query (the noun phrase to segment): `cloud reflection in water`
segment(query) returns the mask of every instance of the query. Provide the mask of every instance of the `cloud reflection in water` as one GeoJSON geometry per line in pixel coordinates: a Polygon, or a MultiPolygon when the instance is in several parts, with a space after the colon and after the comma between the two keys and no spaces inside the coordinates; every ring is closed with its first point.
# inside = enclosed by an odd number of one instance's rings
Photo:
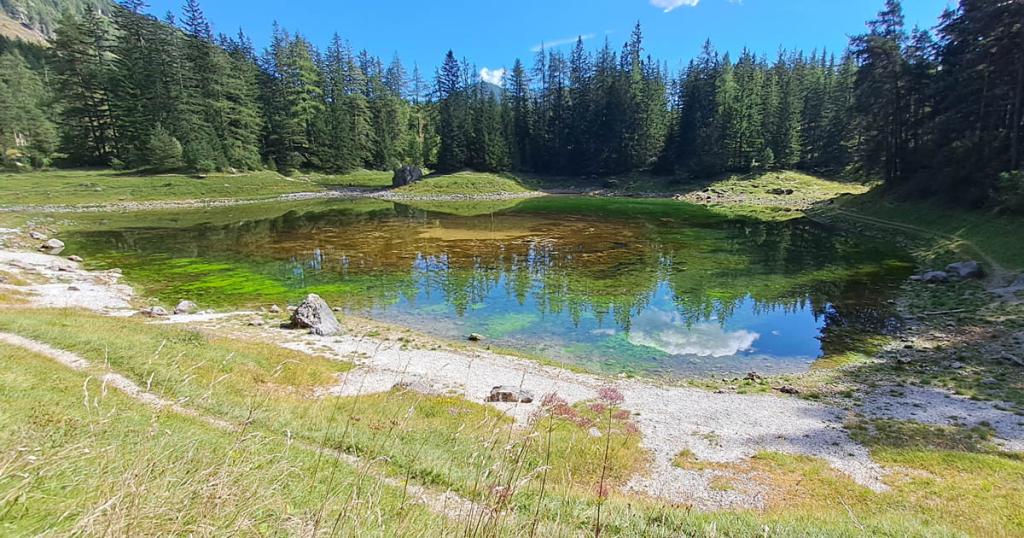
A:
{"type": "Polygon", "coordinates": [[[651,347],[673,355],[691,355],[703,357],[728,357],[753,349],[753,345],[760,337],[759,333],[742,330],[728,332],[718,323],[699,323],[688,327],[678,313],[653,309],[649,309],[634,320],[632,329],[629,335],[629,342],[635,345],[651,347]]]}

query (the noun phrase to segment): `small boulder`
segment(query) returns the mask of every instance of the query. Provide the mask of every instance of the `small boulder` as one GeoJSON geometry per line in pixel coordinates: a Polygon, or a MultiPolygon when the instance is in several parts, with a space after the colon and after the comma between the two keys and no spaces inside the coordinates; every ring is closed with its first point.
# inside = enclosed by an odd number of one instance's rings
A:
{"type": "Polygon", "coordinates": [[[144,316],[151,317],[165,317],[169,315],[167,311],[163,308],[159,306],[155,306],[142,310],[141,312],[144,316]]]}
{"type": "Polygon", "coordinates": [[[780,387],[774,387],[774,390],[786,394],[792,395],[796,395],[800,394],[800,391],[794,387],[788,385],[784,385],[780,387]]]}
{"type": "Polygon", "coordinates": [[[984,272],[979,263],[972,260],[973,261],[968,261],[953,263],[947,266],[945,270],[948,273],[964,279],[977,278],[981,278],[984,276],[984,272]]]}
{"type": "Polygon", "coordinates": [[[44,241],[48,239],[48,237],[44,234],[39,232],[33,231],[29,233],[29,237],[34,240],[44,241]]]}
{"type": "Polygon", "coordinates": [[[490,395],[486,399],[487,402],[492,402],[531,403],[534,398],[534,394],[530,391],[511,386],[497,386],[491,389],[490,395]]]}
{"type": "Polygon", "coordinates": [[[943,283],[948,282],[949,276],[946,272],[942,271],[930,271],[921,275],[921,281],[932,284],[943,283]]]}
{"type": "Polygon", "coordinates": [[[174,314],[179,315],[190,314],[196,311],[199,307],[194,302],[187,300],[181,300],[177,305],[174,310],[174,314]]]}
{"type": "Polygon", "coordinates": [[[263,319],[259,318],[254,318],[248,322],[249,327],[250,326],[257,327],[261,327],[265,325],[265,321],[263,319]]]}
{"type": "Polygon", "coordinates": [[[395,170],[392,180],[393,187],[400,187],[408,185],[420,180],[423,176],[423,173],[421,169],[415,166],[405,165],[395,170]]]}
{"type": "Polygon", "coordinates": [[[470,341],[475,342],[480,342],[486,339],[483,335],[476,333],[472,333],[466,338],[470,341]]]}
{"type": "Polygon", "coordinates": [[[75,255],[72,255],[67,258],[70,261],[78,263],[79,263],[85,260],[79,256],[75,255]]]}
{"type": "Polygon", "coordinates": [[[400,381],[392,386],[392,391],[401,392],[415,392],[420,394],[429,395],[439,393],[432,386],[426,383],[418,381],[400,381]]]}
{"type": "Polygon", "coordinates": [[[282,312],[282,309],[276,304],[274,304],[270,306],[268,310],[269,312],[274,314],[278,314],[282,312]]]}
{"type": "Polygon", "coordinates": [[[65,244],[61,241],[57,239],[49,239],[40,246],[40,250],[44,251],[48,251],[54,253],[58,253],[65,248],[65,244]]]}
{"type": "Polygon", "coordinates": [[[329,306],[322,298],[315,294],[309,294],[306,298],[296,309],[292,316],[292,326],[299,328],[308,328],[312,334],[320,336],[328,336],[340,333],[343,329],[329,306]]]}
{"type": "Polygon", "coordinates": [[[745,377],[744,379],[749,381],[756,382],[760,382],[764,379],[761,375],[756,372],[749,372],[745,377]]]}

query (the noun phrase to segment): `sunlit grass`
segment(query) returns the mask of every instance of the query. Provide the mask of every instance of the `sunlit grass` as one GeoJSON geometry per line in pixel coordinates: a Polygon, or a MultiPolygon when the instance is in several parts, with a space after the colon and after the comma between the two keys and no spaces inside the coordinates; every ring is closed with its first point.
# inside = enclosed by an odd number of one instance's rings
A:
{"type": "Polygon", "coordinates": [[[468,196],[481,195],[489,195],[509,193],[524,193],[530,191],[512,176],[487,173],[469,172],[460,172],[454,174],[428,177],[418,182],[396,189],[395,192],[405,195],[464,195],[468,196]]]}

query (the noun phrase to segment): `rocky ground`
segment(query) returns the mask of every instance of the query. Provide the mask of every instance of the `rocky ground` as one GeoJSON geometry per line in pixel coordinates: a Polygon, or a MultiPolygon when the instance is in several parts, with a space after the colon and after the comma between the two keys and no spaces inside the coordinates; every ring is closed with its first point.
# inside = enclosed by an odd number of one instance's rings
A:
{"type": "MultiPolygon", "coordinates": [[[[599,390],[614,386],[624,397],[622,407],[632,412],[652,461],[645,473],[630,480],[627,490],[704,509],[763,507],[769,492],[764,479],[720,466],[684,468],[673,463],[684,450],[703,463],[738,464],[763,451],[818,457],[860,484],[877,491],[886,489],[886,469],[873,462],[867,449],[853,440],[846,429],[852,418],[891,418],[931,424],[982,425],[993,430],[994,441],[1007,450],[1024,451],[1024,424],[1018,404],[999,400],[1006,376],[1020,373],[1013,351],[1020,344],[1012,328],[988,327],[989,334],[978,334],[945,317],[949,312],[928,312],[909,302],[900,306],[910,319],[908,332],[873,360],[874,374],[841,376],[846,391],[855,386],[855,399],[811,401],[796,394],[765,394],[745,395],[681,386],[670,386],[647,380],[611,378],[574,372],[488,351],[485,342],[455,344],[365,320],[346,318],[338,330],[321,331],[325,336],[280,328],[290,312],[268,307],[265,311],[217,313],[197,311],[202,305],[179,305],[177,314],[149,308],[141,315],[131,288],[120,283],[120,271],[90,272],[54,247],[41,252],[16,248],[42,244],[50,238],[4,229],[0,238],[8,244],[0,250],[0,296],[29,307],[85,308],[116,316],[147,315],[155,322],[180,323],[237,337],[257,338],[296,350],[352,361],[358,367],[338,377],[337,384],[321,388],[319,396],[370,394],[404,383],[424,392],[455,393],[473,401],[488,401],[496,385],[529,392],[531,401],[489,403],[524,424],[539,408],[542,395],[556,394],[571,403],[595,398],[599,390]],[[957,345],[969,345],[989,355],[1000,355],[994,364],[968,358],[952,363],[949,352],[957,345]],[[907,380],[930,379],[954,371],[952,381],[922,387],[907,380]],[[983,398],[956,395],[966,387],[978,389],[983,398]],[[727,475],[733,486],[729,488],[714,487],[715,481],[727,475]]],[[[1014,302],[1018,295],[1005,290],[984,298],[990,302],[1008,294],[1014,302]]],[[[936,286],[949,285],[914,282],[907,286],[936,286]]]]}

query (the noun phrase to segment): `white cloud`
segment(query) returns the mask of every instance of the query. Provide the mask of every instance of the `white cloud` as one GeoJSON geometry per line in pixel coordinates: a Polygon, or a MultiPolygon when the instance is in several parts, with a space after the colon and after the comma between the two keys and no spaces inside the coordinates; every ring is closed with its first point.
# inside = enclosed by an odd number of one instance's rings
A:
{"type": "Polygon", "coordinates": [[[584,41],[595,38],[597,34],[591,33],[584,34],[574,37],[560,38],[543,42],[530,48],[531,52],[539,52],[542,48],[547,49],[576,43],[579,38],[584,41]]]}
{"type": "Polygon", "coordinates": [[[684,6],[691,7],[695,7],[699,4],[700,0],[650,0],[651,5],[660,9],[667,13],[684,6]]]}
{"type": "Polygon", "coordinates": [[[506,72],[506,68],[490,69],[485,67],[480,70],[479,74],[482,80],[489,83],[500,86],[503,84],[503,78],[506,72]]]}
{"type": "Polygon", "coordinates": [[[760,338],[760,334],[744,330],[726,332],[718,323],[702,323],[688,327],[678,313],[649,309],[635,320],[628,339],[631,344],[655,348],[673,355],[692,355],[702,357],[727,357],[751,350],[755,341],[760,338]]]}

